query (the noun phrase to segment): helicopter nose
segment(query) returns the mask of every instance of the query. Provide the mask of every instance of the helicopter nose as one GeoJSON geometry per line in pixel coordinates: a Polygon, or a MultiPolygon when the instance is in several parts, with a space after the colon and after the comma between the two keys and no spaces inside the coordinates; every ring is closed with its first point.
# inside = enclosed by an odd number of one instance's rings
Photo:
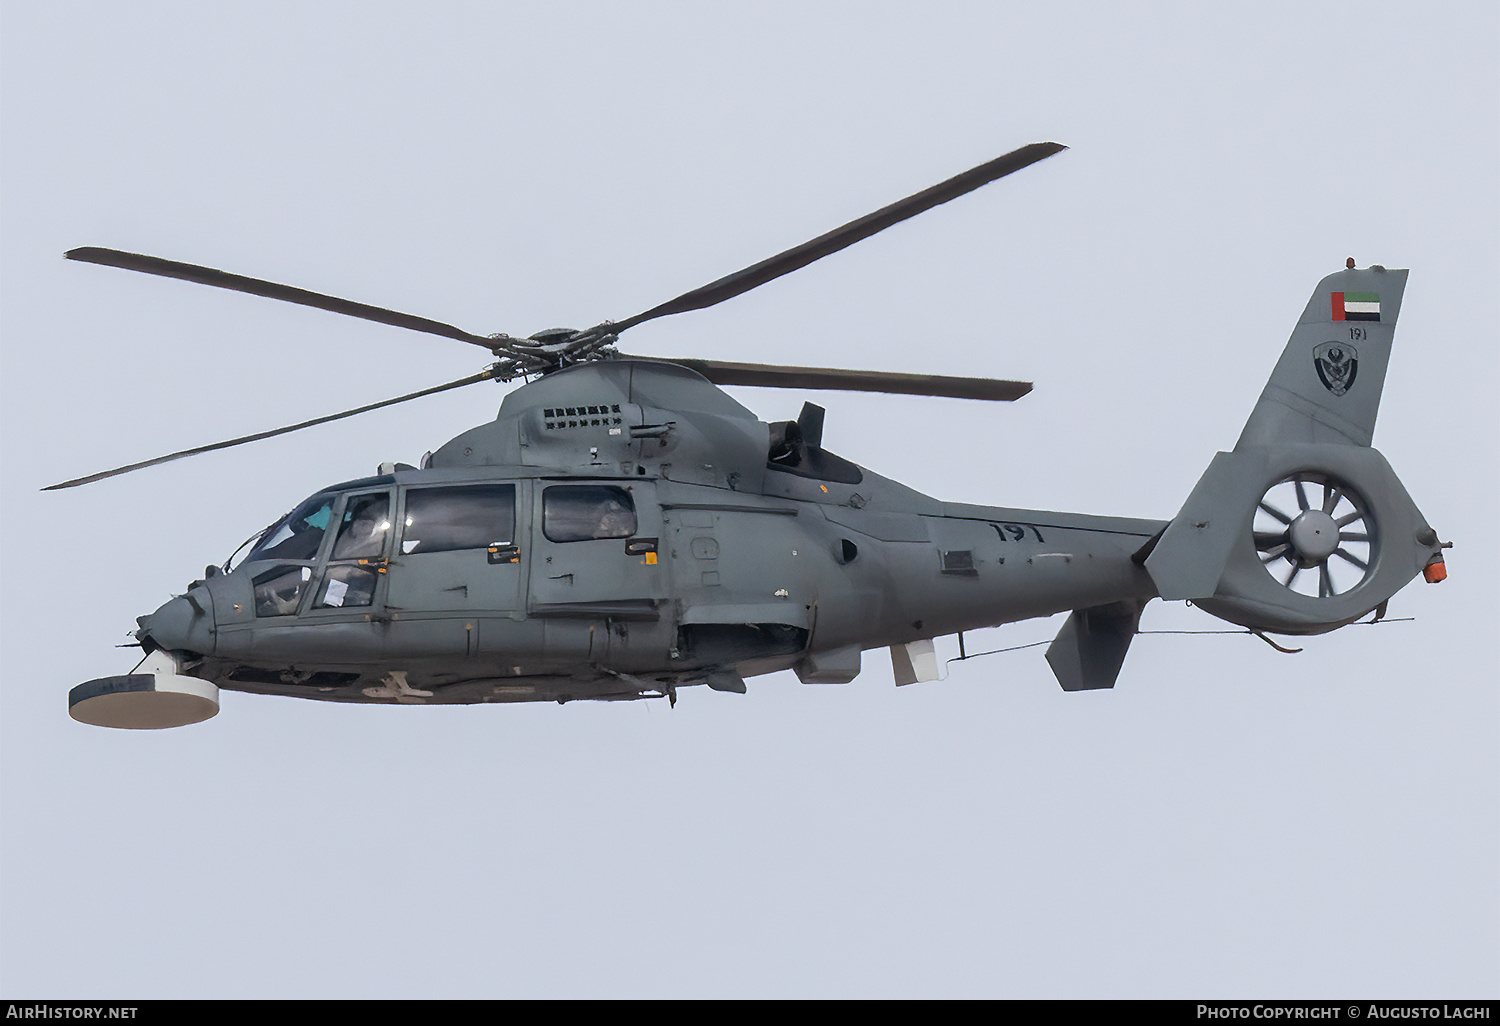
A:
{"type": "Polygon", "coordinates": [[[171,599],[152,614],[138,618],[139,630],[137,636],[143,640],[147,638],[161,649],[209,654],[213,651],[215,634],[212,602],[209,591],[204,588],[195,588],[186,595],[171,599]]]}

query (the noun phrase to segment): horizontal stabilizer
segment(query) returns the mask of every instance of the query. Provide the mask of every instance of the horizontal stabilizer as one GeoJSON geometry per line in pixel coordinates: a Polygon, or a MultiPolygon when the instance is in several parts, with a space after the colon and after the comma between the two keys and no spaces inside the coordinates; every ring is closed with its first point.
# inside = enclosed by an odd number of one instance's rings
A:
{"type": "Polygon", "coordinates": [[[1250,513],[1271,476],[1263,452],[1218,453],[1144,562],[1161,598],[1168,600],[1195,599],[1214,595],[1234,545],[1243,536],[1250,513]]]}

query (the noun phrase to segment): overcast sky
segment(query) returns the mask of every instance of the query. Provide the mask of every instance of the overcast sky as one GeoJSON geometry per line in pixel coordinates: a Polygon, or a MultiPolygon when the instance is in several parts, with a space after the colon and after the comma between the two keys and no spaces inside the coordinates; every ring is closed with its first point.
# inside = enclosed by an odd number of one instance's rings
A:
{"type": "MultiPolygon", "coordinates": [[[[1425,4],[587,3],[53,3],[0,6],[3,518],[0,522],[0,991],[11,997],[1495,997],[1500,985],[1500,711],[1495,634],[1500,370],[1492,310],[1500,277],[1500,15],[1492,0],[1425,4]],[[472,346],[247,296],[63,260],[65,249],[92,244],[196,262],[498,333],[619,320],[1023,144],[1048,139],[1070,150],[718,308],[652,322],[630,333],[631,352],[1022,378],[1037,389],[1017,404],[734,389],[764,419],[792,418],[806,397],[827,406],[827,447],[927,493],[957,501],[1169,519],[1217,450],[1230,447],[1316,283],[1346,260],[1412,268],[1375,440],[1445,541],[1451,579],[1401,591],[1384,626],[1351,626],[1285,656],[1243,634],[1140,636],[1113,692],[1063,694],[1038,648],[952,664],[946,680],[897,689],[882,650],[849,687],[803,687],[791,673],[752,679],[745,697],[693,688],[666,702],[441,708],[344,706],[224,692],[216,719],[172,732],[106,731],[68,719],[70,686],[132,668],[127,631],[255,530],[318,488],[424,452],[493,415],[505,389],[487,383],[298,434],[45,495],[50,482],[432,386],[483,369],[472,346]]],[[[1152,603],[1143,630],[1215,630],[1228,626],[1180,603],[1152,603]]],[[[970,636],[970,651],[1051,639],[1057,618],[970,636]]]]}

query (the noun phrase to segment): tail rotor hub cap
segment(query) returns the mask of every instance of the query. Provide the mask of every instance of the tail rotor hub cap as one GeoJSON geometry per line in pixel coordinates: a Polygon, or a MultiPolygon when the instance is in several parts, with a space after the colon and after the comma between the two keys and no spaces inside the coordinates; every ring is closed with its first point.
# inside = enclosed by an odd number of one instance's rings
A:
{"type": "Polygon", "coordinates": [[[1314,566],[1324,562],[1338,550],[1340,538],[1339,526],[1332,516],[1317,510],[1308,510],[1295,517],[1289,528],[1289,539],[1291,544],[1304,566],[1314,566]]]}

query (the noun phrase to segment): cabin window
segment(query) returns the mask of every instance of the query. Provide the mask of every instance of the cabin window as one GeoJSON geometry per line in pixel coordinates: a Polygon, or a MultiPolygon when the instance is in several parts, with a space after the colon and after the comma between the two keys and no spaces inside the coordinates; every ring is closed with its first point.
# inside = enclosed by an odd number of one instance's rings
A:
{"type": "Polygon", "coordinates": [[[281,616],[296,614],[300,602],[303,589],[311,577],[311,568],[299,566],[288,566],[275,568],[252,579],[255,611],[256,616],[281,616]]]}
{"type": "Polygon", "coordinates": [[[555,542],[627,538],[635,534],[638,525],[632,496],[622,487],[594,485],[561,485],[544,488],[542,506],[543,532],[546,538],[555,542]]]}
{"type": "Polygon", "coordinates": [[[494,543],[508,544],[513,541],[515,522],[515,485],[477,485],[412,489],[407,492],[401,548],[403,555],[488,547],[494,543]]]}
{"type": "Polygon", "coordinates": [[[266,531],[250,553],[247,562],[259,560],[310,560],[315,559],[324,534],[329,524],[333,507],[338,495],[334,493],[324,493],[311,497],[266,531]]]}
{"type": "Polygon", "coordinates": [[[346,502],[331,556],[333,560],[377,558],[384,554],[386,541],[391,529],[390,498],[388,491],[350,496],[346,502]]]}

